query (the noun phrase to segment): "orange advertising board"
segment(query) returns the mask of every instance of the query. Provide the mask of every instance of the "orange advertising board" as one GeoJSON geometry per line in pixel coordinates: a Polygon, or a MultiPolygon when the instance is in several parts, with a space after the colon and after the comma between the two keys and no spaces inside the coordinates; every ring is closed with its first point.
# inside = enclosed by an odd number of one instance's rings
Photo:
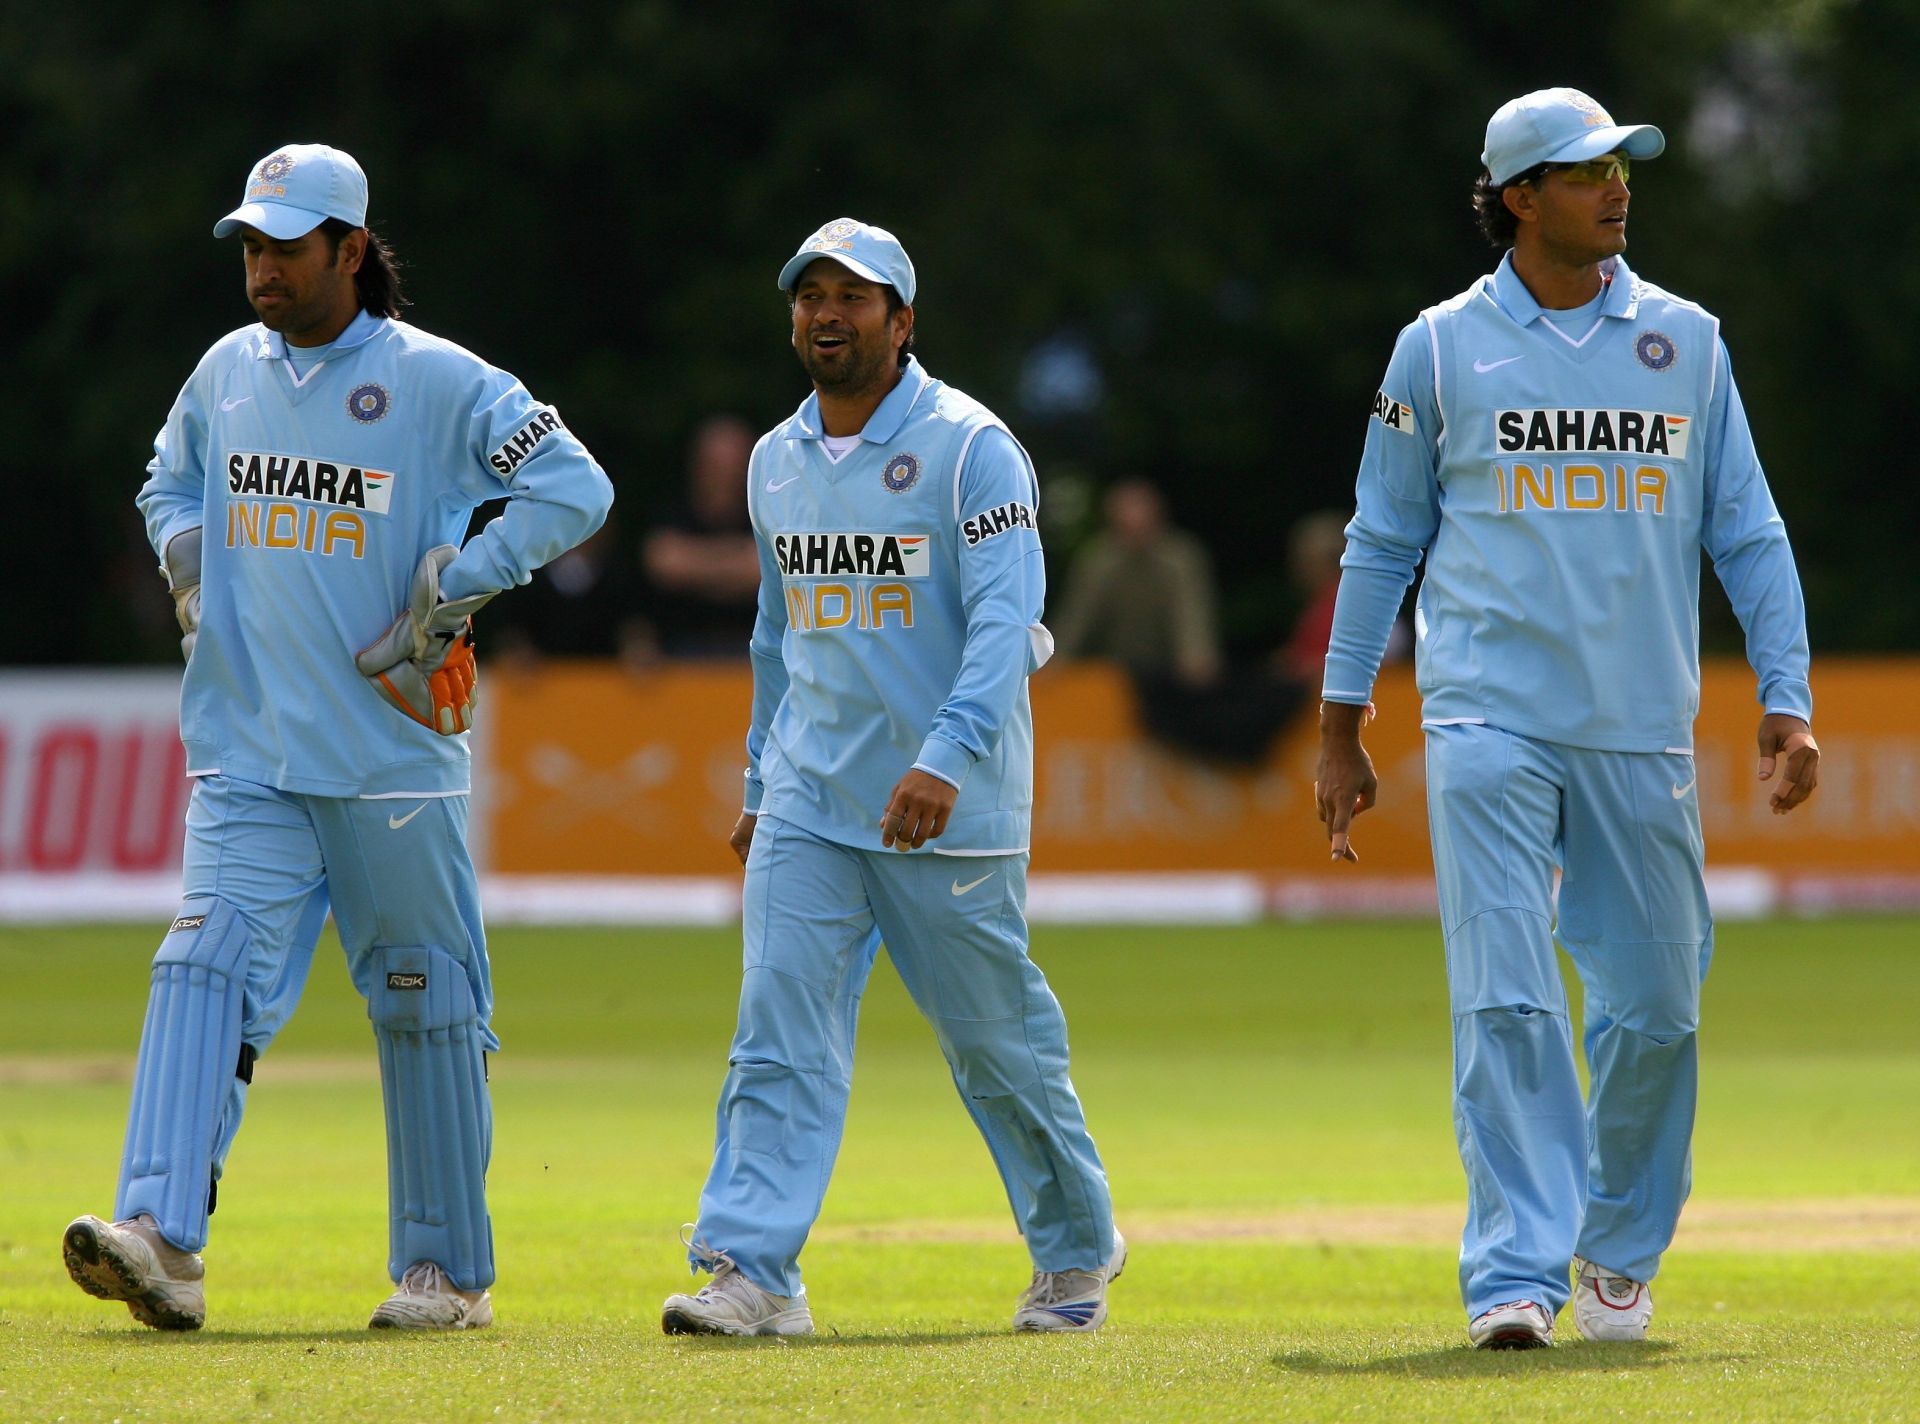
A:
{"type": "MultiPolygon", "coordinates": [[[[505,874],[671,876],[738,873],[725,839],[738,813],[751,680],[745,667],[680,666],[640,675],[598,664],[555,664],[527,674],[487,668],[483,716],[489,723],[480,788],[490,867],[505,874]]],[[[1080,665],[1045,669],[1031,684],[1037,746],[1034,872],[1239,871],[1284,876],[1329,872],[1323,833],[1313,818],[1311,785],[1317,740],[1310,707],[1276,739],[1267,763],[1255,772],[1218,771],[1142,737],[1126,680],[1106,667],[1080,665]]],[[[1823,779],[1816,799],[1789,817],[1772,816],[1755,773],[1757,714],[1751,672],[1737,660],[1707,665],[1695,747],[1699,792],[1711,862],[1722,867],[1754,865],[1787,875],[1916,876],[1920,862],[1920,661],[1828,660],[1813,671],[1823,779]]],[[[1338,874],[1404,877],[1429,873],[1417,696],[1409,669],[1384,674],[1375,695],[1381,713],[1366,738],[1381,779],[1380,804],[1355,824],[1361,863],[1338,874]]]]}

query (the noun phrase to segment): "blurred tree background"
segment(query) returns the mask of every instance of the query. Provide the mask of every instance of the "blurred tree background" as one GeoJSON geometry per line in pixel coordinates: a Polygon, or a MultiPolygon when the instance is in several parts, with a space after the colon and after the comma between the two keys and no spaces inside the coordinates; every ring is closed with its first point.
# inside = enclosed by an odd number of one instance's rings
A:
{"type": "MultiPolygon", "coordinates": [[[[1587,89],[1621,119],[1661,125],[1669,153],[1637,170],[1629,259],[1638,271],[1720,314],[1762,455],[1798,549],[1819,652],[1920,647],[1920,498],[1901,434],[1920,300],[1920,187],[1905,170],[1920,150],[1916,7],[1831,0],[1471,0],[1442,8],[1398,0],[954,0],[928,5],[636,1],[532,8],[499,0],[423,0],[384,6],[101,0],[0,10],[7,162],[0,170],[4,382],[17,411],[0,470],[13,516],[0,663],[102,662],[176,657],[170,613],[131,501],[172,396],[212,340],[247,321],[237,244],[210,238],[256,160],[287,141],[345,146],[370,173],[373,223],[405,261],[412,319],[513,371],[560,409],[616,480],[628,540],[682,487],[687,432],[716,410],[771,426],[804,395],[773,274],[803,238],[827,218],[853,214],[898,232],[920,270],[919,348],[928,368],[999,410],[1039,460],[1051,556],[1063,561],[1110,480],[1145,473],[1216,556],[1231,647],[1249,657],[1277,643],[1295,609],[1279,549],[1296,517],[1350,501],[1366,413],[1398,327],[1493,266],[1466,201],[1488,114],[1509,96],[1557,82],[1587,89]]],[[[1738,650],[1738,633],[1715,591],[1705,615],[1709,649],[1738,650]]]]}

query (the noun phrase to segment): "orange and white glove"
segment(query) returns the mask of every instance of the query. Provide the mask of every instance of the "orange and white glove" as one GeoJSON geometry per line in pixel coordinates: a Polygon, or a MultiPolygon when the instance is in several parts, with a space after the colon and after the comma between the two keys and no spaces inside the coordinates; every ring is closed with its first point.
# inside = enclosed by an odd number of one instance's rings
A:
{"type": "Polygon", "coordinates": [[[490,593],[445,602],[439,592],[439,575],[457,556],[458,550],[450,544],[428,550],[413,574],[407,605],[381,637],[357,654],[356,666],[384,699],[415,721],[443,735],[459,734],[472,728],[477,697],[477,666],[474,658],[471,614],[494,596],[490,593]]]}

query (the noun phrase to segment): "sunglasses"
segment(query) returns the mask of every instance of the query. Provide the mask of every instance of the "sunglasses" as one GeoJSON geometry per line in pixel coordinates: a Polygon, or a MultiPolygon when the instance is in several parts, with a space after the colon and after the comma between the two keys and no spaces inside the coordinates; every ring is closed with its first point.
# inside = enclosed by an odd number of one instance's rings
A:
{"type": "Polygon", "coordinates": [[[1626,156],[1615,153],[1580,162],[1546,165],[1548,170],[1558,172],[1569,182],[1585,185],[1607,185],[1617,176],[1624,185],[1630,178],[1630,163],[1626,156]]]}

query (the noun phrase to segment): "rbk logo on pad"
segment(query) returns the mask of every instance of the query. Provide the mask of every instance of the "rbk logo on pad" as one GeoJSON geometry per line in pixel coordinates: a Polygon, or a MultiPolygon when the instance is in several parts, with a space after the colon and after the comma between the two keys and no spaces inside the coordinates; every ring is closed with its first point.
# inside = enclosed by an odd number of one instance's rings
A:
{"type": "Polygon", "coordinates": [[[414,973],[392,972],[387,975],[386,985],[389,990],[425,991],[427,985],[427,976],[424,972],[414,973]]]}
{"type": "Polygon", "coordinates": [[[200,915],[183,916],[176,919],[170,927],[169,934],[186,930],[197,929],[203,926],[207,917],[204,913],[200,915]]]}

